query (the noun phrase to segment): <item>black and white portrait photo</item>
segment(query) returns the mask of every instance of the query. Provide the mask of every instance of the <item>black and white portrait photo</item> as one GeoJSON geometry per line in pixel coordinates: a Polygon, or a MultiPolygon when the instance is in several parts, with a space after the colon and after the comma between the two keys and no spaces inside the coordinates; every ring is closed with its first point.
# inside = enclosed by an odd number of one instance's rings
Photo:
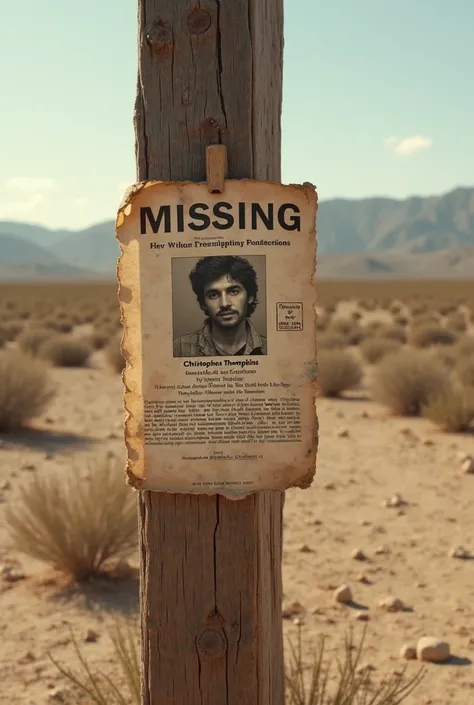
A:
{"type": "Polygon", "coordinates": [[[267,355],[266,276],[266,263],[264,255],[250,256],[221,255],[198,258],[172,258],[172,278],[173,357],[183,357],[267,355]]]}

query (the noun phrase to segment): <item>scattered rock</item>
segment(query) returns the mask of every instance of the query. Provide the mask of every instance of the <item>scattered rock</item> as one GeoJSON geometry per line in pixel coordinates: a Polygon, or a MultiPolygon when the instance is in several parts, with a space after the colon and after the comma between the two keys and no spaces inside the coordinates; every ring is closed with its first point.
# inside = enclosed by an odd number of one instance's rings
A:
{"type": "Polygon", "coordinates": [[[296,601],[282,609],[282,619],[293,619],[296,617],[301,617],[305,614],[306,610],[302,604],[296,601]]]}
{"type": "Polygon", "coordinates": [[[351,554],[351,557],[356,560],[363,561],[367,560],[367,557],[365,553],[360,549],[354,549],[351,554]]]}
{"type": "Polygon", "coordinates": [[[371,418],[369,413],[366,411],[362,411],[360,415],[360,418],[367,419],[371,418]]]}
{"type": "Polygon", "coordinates": [[[449,643],[432,636],[427,636],[419,639],[416,649],[416,655],[419,660],[437,663],[442,663],[450,658],[450,647],[449,643]]]}
{"type": "Polygon", "coordinates": [[[384,502],[384,506],[394,508],[400,507],[406,503],[403,499],[401,495],[398,493],[394,493],[390,498],[385,500],[384,502]]]}
{"type": "Polygon", "coordinates": [[[36,465],[32,463],[23,463],[20,468],[21,470],[26,471],[35,471],[36,469],[36,465]]]}
{"type": "Polygon", "coordinates": [[[463,473],[468,474],[474,474],[474,457],[472,456],[468,456],[462,461],[461,465],[461,469],[463,473]]]}
{"type": "Polygon", "coordinates": [[[300,547],[299,551],[304,553],[308,553],[313,552],[311,548],[306,544],[304,544],[300,547]]]}
{"type": "Polygon", "coordinates": [[[323,487],[324,489],[329,490],[333,490],[337,487],[336,486],[334,482],[328,482],[323,485],[323,487]]]}
{"type": "Polygon", "coordinates": [[[364,611],[357,611],[354,615],[354,619],[358,621],[361,621],[366,622],[370,620],[370,616],[368,612],[364,611]]]}
{"type": "Polygon", "coordinates": [[[459,635],[465,637],[469,636],[469,632],[468,628],[464,625],[461,625],[455,629],[455,632],[459,635]]]}
{"type": "Polygon", "coordinates": [[[18,659],[18,664],[23,665],[34,662],[37,659],[31,651],[27,651],[25,654],[18,659]]]}
{"type": "Polygon", "coordinates": [[[411,660],[416,659],[417,655],[417,651],[416,648],[407,644],[404,644],[401,648],[400,653],[400,657],[404,659],[411,660]]]}
{"type": "Polygon", "coordinates": [[[375,549],[374,553],[377,555],[385,555],[390,553],[390,549],[385,545],[380,545],[375,549]]]}
{"type": "Polygon", "coordinates": [[[68,695],[68,691],[64,688],[56,687],[49,692],[49,700],[55,702],[66,702],[68,695]]]}
{"type": "Polygon", "coordinates": [[[389,596],[379,601],[379,606],[383,609],[388,612],[397,612],[405,610],[406,608],[402,600],[395,596],[389,596]]]}
{"type": "Polygon", "coordinates": [[[347,604],[351,602],[353,598],[352,592],[349,586],[345,585],[341,585],[335,590],[334,594],[334,598],[337,603],[347,604]]]}
{"type": "Polygon", "coordinates": [[[7,479],[0,484],[0,490],[7,490],[11,489],[11,484],[7,479]]]}
{"type": "Polygon", "coordinates": [[[4,581],[10,583],[14,583],[25,579],[25,576],[23,572],[10,565],[3,565],[0,569],[0,575],[4,581]]]}
{"type": "Polygon", "coordinates": [[[434,441],[431,439],[424,439],[423,444],[425,446],[429,447],[434,445],[434,441]]]}
{"type": "Polygon", "coordinates": [[[84,640],[85,642],[90,643],[94,643],[98,640],[99,636],[97,632],[96,631],[92,629],[88,629],[85,635],[84,640]]]}
{"type": "Polygon", "coordinates": [[[359,574],[356,579],[357,579],[358,582],[366,584],[369,584],[370,582],[369,578],[364,574],[359,574]]]}
{"type": "Polygon", "coordinates": [[[360,523],[361,526],[369,526],[373,523],[371,521],[367,520],[361,520],[360,523]]]}
{"type": "Polygon", "coordinates": [[[341,438],[348,438],[350,434],[349,433],[348,429],[344,428],[342,429],[341,429],[337,432],[337,436],[341,438]]]}
{"type": "Polygon", "coordinates": [[[467,559],[470,557],[470,553],[465,549],[461,546],[453,546],[449,551],[448,553],[449,557],[459,559],[467,559]]]}
{"type": "Polygon", "coordinates": [[[304,620],[301,617],[297,617],[293,619],[293,624],[296,626],[301,626],[304,624],[304,620]]]}

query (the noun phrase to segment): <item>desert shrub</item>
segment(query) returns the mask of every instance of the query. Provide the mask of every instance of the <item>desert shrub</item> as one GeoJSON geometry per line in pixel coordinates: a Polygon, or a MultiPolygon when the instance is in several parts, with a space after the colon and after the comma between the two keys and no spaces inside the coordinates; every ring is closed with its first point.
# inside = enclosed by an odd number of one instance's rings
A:
{"type": "Polygon", "coordinates": [[[456,374],[460,382],[467,387],[474,387],[474,357],[466,357],[468,356],[458,359],[456,370],[456,374]]]}
{"type": "Polygon", "coordinates": [[[37,355],[39,349],[45,341],[51,338],[54,334],[52,330],[40,327],[33,327],[25,330],[18,336],[17,341],[18,346],[22,351],[33,355],[37,355]]]}
{"type": "Polygon", "coordinates": [[[449,369],[453,369],[456,365],[457,361],[456,349],[452,346],[437,345],[430,348],[430,352],[439,360],[449,369]]]}
{"type": "Polygon", "coordinates": [[[377,363],[388,354],[396,351],[401,347],[401,343],[398,341],[380,336],[375,336],[362,341],[360,347],[361,353],[366,361],[371,364],[377,363]]]}
{"type": "Polygon", "coordinates": [[[411,321],[411,328],[418,328],[422,327],[431,326],[431,327],[440,325],[440,316],[437,314],[432,312],[428,312],[420,315],[412,316],[411,321]]]}
{"type": "Polygon", "coordinates": [[[389,306],[389,311],[394,315],[400,314],[403,308],[403,306],[401,302],[397,301],[392,301],[389,306]]]}
{"type": "Polygon", "coordinates": [[[326,331],[317,335],[317,348],[321,350],[329,350],[342,349],[347,346],[347,341],[345,337],[340,334],[334,332],[326,331]]]}
{"type": "Polygon", "coordinates": [[[414,327],[411,332],[410,337],[410,341],[412,345],[418,348],[426,348],[435,345],[453,345],[457,340],[457,335],[440,326],[432,325],[425,325],[427,326],[414,327]]]}
{"type": "Polygon", "coordinates": [[[24,329],[24,322],[18,319],[16,320],[11,320],[7,323],[5,327],[8,341],[14,341],[24,329]]]}
{"type": "Polygon", "coordinates": [[[345,338],[347,345],[357,345],[360,341],[362,337],[362,332],[358,323],[350,318],[348,319],[341,318],[337,319],[333,319],[327,331],[345,338]]]}
{"type": "Polygon", "coordinates": [[[474,336],[465,336],[460,339],[456,345],[455,350],[456,353],[459,358],[470,357],[474,357],[474,336]]]}
{"type": "Polygon", "coordinates": [[[110,342],[105,349],[106,357],[108,362],[111,366],[117,373],[121,373],[125,367],[125,361],[121,351],[121,336],[115,336],[110,342]]]}
{"type": "Polygon", "coordinates": [[[374,400],[388,407],[393,413],[404,416],[415,416],[420,415],[422,408],[434,392],[440,392],[449,387],[449,372],[441,362],[425,351],[403,349],[384,357],[374,371],[371,382],[372,393],[374,400]]]}
{"type": "Polygon", "coordinates": [[[400,313],[401,314],[398,314],[393,316],[393,320],[395,325],[401,327],[405,327],[407,326],[409,322],[409,318],[405,315],[400,313]]]}
{"type": "Polygon", "coordinates": [[[443,316],[448,316],[452,314],[456,314],[457,313],[459,308],[459,304],[454,302],[446,302],[448,303],[441,304],[438,309],[440,314],[443,316]]]}
{"type": "Polygon", "coordinates": [[[320,637],[319,645],[313,654],[312,664],[308,670],[304,664],[304,656],[300,625],[298,628],[296,642],[289,640],[289,658],[285,670],[285,705],[397,705],[403,701],[416,689],[423,679],[425,671],[421,667],[412,678],[406,679],[405,675],[407,666],[381,678],[379,683],[374,683],[370,671],[361,666],[366,629],[364,629],[358,646],[354,642],[352,628],[346,632],[342,654],[342,659],[336,656],[335,662],[324,658],[326,636],[320,637]]]}
{"type": "Polygon", "coordinates": [[[362,318],[363,314],[358,310],[354,310],[351,314],[351,319],[354,321],[358,321],[362,318]]]}
{"type": "Polygon", "coordinates": [[[468,430],[474,420],[474,389],[465,389],[459,386],[452,386],[451,388],[445,389],[438,392],[434,392],[428,399],[422,410],[423,415],[438,425],[442,430],[450,432],[463,432],[468,430]]]}
{"type": "Polygon", "coordinates": [[[103,349],[109,342],[110,338],[109,334],[98,331],[94,331],[85,338],[93,349],[98,350],[103,349]]]}
{"type": "Polygon", "coordinates": [[[107,458],[90,469],[89,478],[84,478],[76,471],[71,471],[68,475],[46,476],[37,474],[30,483],[21,487],[19,499],[14,505],[9,505],[6,514],[7,530],[16,550],[46,563],[80,581],[106,573],[114,561],[127,558],[136,550],[138,533],[137,513],[135,492],[126,484],[123,466],[115,459],[107,458]]]}
{"type": "Polygon", "coordinates": [[[355,387],[361,382],[363,375],[361,367],[354,355],[350,351],[344,350],[323,350],[318,351],[318,371],[317,386],[322,396],[329,397],[339,397],[343,392],[355,387]]]}
{"type": "Polygon", "coordinates": [[[380,330],[384,327],[384,323],[379,320],[373,320],[366,323],[362,326],[362,334],[364,339],[371,336],[378,334],[380,330]]]}
{"type": "Polygon", "coordinates": [[[382,324],[377,331],[377,335],[392,340],[402,343],[407,343],[407,335],[403,327],[395,325],[386,324],[382,324]]]}
{"type": "Polygon", "coordinates": [[[40,346],[38,350],[38,356],[59,367],[83,367],[88,363],[92,350],[89,344],[85,341],[68,334],[59,334],[44,341],[40,346]]]}
{"type": "Polygon", "coordinates": [[[0,350],[0,431],[11,431],[22,427],[29,421],[42,413],[47,407],[54,396],[54,388],[50,380],[47,367],[40,361],[34,359],[19,350],[0,350]]]}
{"type": "Polygon", "coordinates": [[[462,312],[458,311],[458,312],[450,314],[447,318],[445,324],[447,329],[451,331],[456,334],[460,333],[464,333],[467,329],[467,322],[466,318],[462,312]]]}

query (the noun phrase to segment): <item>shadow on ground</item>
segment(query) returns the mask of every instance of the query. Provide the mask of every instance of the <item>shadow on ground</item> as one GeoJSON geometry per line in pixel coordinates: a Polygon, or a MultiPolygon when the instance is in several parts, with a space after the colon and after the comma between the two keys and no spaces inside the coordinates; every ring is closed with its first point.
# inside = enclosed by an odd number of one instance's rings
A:
{"type": "Polygon", "coordinates": [[[3,448],[22,447],[32,450],[39,450],[49,452],[57,452],[65,449],[76,450],[87,450],[91,447],[99,444],[100,440],[90,436],[66,432],[55,431],[44,429],[26,429],[16,432],[0,434],[0,441],[3,448]]]}

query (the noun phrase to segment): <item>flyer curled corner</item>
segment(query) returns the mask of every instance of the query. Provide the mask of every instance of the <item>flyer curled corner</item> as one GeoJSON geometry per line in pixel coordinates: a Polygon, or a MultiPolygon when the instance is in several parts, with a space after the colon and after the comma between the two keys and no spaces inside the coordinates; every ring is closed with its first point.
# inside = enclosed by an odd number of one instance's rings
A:
{"type": "Polygon", "coordinates": [[[120,319],[122,324],[121,351],[124,361],[124,368],[122,372],[122,380],[124,387],[123,401],[125,410],[124,439],[127,450],[127,460],[126,467],[127,483],[135,489],[140,489],[145,479],[143,444],[143,413],[141,403],[141,348],[140,325],[140,286],[138,241],[129,236],[131,231],[124,226],[133,213],[135,198],[150,182],[141,182],[132,185],[126,190],[118,209],[115,226],[116,238],[119,242],[121,254],[118,259],[116,272],[118,284],[118,296],[120,308],[120,319]]]}

